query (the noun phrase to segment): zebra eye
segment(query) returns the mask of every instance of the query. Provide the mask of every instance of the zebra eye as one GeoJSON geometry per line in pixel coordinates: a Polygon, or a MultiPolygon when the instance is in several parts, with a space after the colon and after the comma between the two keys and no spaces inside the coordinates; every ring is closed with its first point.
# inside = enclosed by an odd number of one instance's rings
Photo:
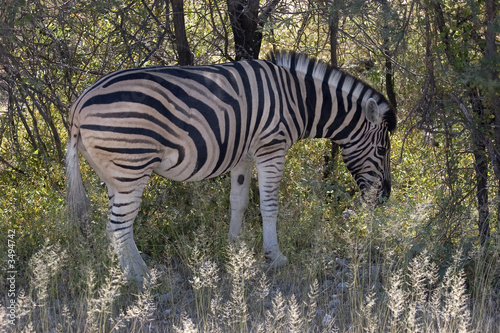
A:
{"type": "Polygon", "coordinates": [[[377,147],[377,154],[381,156],[385,156],[387,151],[388,150],[384,147],[377,147]]]}

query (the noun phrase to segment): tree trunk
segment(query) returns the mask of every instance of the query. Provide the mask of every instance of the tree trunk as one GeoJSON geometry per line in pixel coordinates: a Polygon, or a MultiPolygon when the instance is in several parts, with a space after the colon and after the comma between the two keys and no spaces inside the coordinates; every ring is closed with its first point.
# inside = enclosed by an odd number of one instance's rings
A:
{"type": "Polygon", "coordinates": [[[388,99],[392,106],[396,111],[397,107],[397,103],[396,94],[394,86],[394,73],[393,66],[391,58],[393,53],[389,49],[388,44],[388,40],[387,40],[384,47],[385,63],[386,90],[387,95],[388,99]]]}
{"type": "Polygon", "coordinates": [[[274,0],[268,1],[266,5],[259,10],[259,0],[227,0],[227,6],[234,38],[235,48],[235,60],[248,59],[257,59],[259,56],[263,35],[262,30],[265,24],[279,2],[279,0],[274,0]]]}
{"type": "MultiPolygon", "coordinates": [[[[331,62],[332,66],[338,67],[338,58],[337,54],[338,44],[339,18],[339,10],[335,10],[330,14],[329,21],[329,33],[331,49],[330,50],[331,58],[331,62]]],[[[324,179],[329,178],[335,175],[337,167],[337,157],[339,153],[340,149],[338,145],[330,139],[331,145],[330,154],[325,154],[324,157],[325,164],[323,174],[324,179]]]]}
{"type": "Polygon", "coordinates": [[[477,115],[478,123],[476,132],[473,136],[474,145],[473,152],[475,159],[476,187],[476,193],[478,208],[478,226],[481,245],[483,245],[490,236],[489,217],[488,194],[487,179],[488,181],[488,161],[486,147],[483,141],[479,137],[478,132],[487,125],[483,122],[484,113],[484,109],[481,101],[481,97],[477,89],[470,88],[469,94],[470,102],[472,106],[473,112],[477,115]]]}
{"type": "Polygon", "coordinates": [[[392,21],[391,14],[392,10],[388,1],[386,0],[381,1],[384,10],[384,14],[382,15],[383,23],[383,35],[386,35],[383,39],[383,43],[382,50],[385,57],[385,68],[386,88],[386,92],[388,99],[392,106],[396,110],[397,106],[396,93],[394,87],[394,72],[393,68],[392,59],[395,53],[391,48],[392,43],[390,37],[393,33],[392,32],[392,28],[390,25],[391,19],[392,21]]]}
{"type": "MultiPolygon", "coordinates": [[[[493,65],[498,55],[496,41],[495,21],[497,8],[495,0],[486,0],[485,3],[486,28],[485,37],[485,60],[493,65]]],[[[490,104],[495,118],[494,122],[495,152],[495,158],[491,158],[493,165],[495,171],[500,169],[499,153],[500,151],[500,97],[498,91],[490,91],[490,104]]],[[[495,70],[496,66],[489,66],[492,83],[499,82],[499,73],[495,70]]],[[[500,228],[500,199],[499,198],[497,208],[497,228],[500,228]]],[[[498,184],[497,197],[500,198],[500,178],[497,173],[496,175],[498,184]]],[[[493,87],[498,87],[498,84],[492,84],[493,87]]]]}
{"type": "Polygon", "coordinates": [[[178,64],[182,66],[183,65],[194,65],[194,60],[192,52],[190,51],[189,44],[187,38],[185,24],[184,15],[183,0],[171,0],[173,13],[172,12],[174,26],[175,40],[177,50],[178,54],[178,64]]]}
{"type": "Polygon", "coordinates": [[[262,33],[258,29],[259,21],[258,17],[259,7],[259,0],[227,0],[228,11],[234,38],[235,46],[235,60],[248,59],[257,59],[259,55],[262,38],[262,33]]]}

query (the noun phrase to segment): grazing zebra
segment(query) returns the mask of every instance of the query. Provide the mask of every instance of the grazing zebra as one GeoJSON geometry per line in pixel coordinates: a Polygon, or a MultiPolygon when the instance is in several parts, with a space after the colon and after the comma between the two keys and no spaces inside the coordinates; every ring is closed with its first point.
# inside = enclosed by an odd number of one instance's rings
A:
{"type": "Polygon", "coordinates": [[[278,190],[285,162],[285,154],[294,143],[303,138],[331,138],[342,147],[344,161],[360,188],[365,201],[374,204],[389,197],[391,187],[390,174],[390,146],[389,133],[396,128],[396,114],[384,97],[368,85],[341,71],[299,54],[282,52],[271,54],[267,60],[248,60],[208,66],[186,67],[153,67],[118,71],[101,78],[78,98],[70,112],[70,135],[67,153],[68,206],[82,219],[86,196],[79,169],[78,150],[107,185],[109,196],[109,219],[106,229],[124,271],[130,279],[142,281],[148,270],[133,240],[133,222],[138,212],[143,191],[152,173],[177,181],[196,181],[218,176],[231,170],[231,213],[229,237],[235,241],[241,230],[243,215],[249,201],[248,195],[253,165],[256,165],[259,182],[261,215],[263,220],[263,245],[265,257],[274,268],[287,264],[287,258],[280,252],[277,236],[278,190]]]}

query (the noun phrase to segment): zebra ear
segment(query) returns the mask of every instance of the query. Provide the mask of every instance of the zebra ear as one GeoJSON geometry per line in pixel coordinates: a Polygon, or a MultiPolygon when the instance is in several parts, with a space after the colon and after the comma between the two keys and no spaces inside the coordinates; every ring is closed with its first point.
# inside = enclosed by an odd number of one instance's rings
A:
{"type": "Polygon", "coordinates": [[[373,98],[369,98],[366,104],[366,109],[365,111],[366,115],[366,119],[370,122],[374,124],[379,124],[381,120],[381,117],[379,108],[377,103],[373,98]]]}

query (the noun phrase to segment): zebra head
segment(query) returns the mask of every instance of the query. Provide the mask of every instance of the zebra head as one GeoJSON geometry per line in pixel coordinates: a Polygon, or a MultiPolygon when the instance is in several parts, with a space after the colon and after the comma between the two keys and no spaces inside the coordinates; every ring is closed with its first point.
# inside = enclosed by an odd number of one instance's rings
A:
{"type": "Polygon", "coordinates": [[[358,124],[357,128],[352,131],[352,135],[346,144],[343,144],[342,154],[345,164],[355,179],[362,193],[362,200],[373,206],[380,205],[389,198],[391,190],[390,159],[390,140],[389,133],[395,129],[396,121],[395,112],[385,100],[377,101],[373,98],[369,98],[362,106],[365,117],[358,124]]]}

